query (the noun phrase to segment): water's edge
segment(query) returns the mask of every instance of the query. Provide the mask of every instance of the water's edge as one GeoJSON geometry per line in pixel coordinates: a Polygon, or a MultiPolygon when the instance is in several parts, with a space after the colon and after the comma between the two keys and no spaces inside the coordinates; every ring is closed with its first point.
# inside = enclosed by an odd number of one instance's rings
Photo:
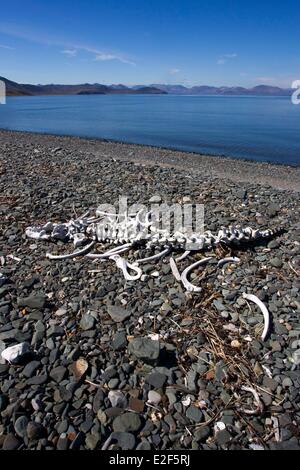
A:
{"type": "Polygon", "coordinates": [[[216,159],[224,159],[236,162],[244,162],[262,166],[266,165],[274,167],[296,168],[300,168],[300,164],[289,164],[282,162],[274,162],[266,159],[262,161],[250,158],[242,157],[236,157],[231,155],[196,152],[195,151],[183,150],[179,147],[152,145],[126,141],[87,136],[79,136],[72,134],[58,133],[40,132],[21,130],[17,130],[9,128],[0,128],[0,132],[12,132],[18,134],[24,134],[49,137],[56,137],[77,139],[83,141],[117,144],[160,150],[172,151],[197,157],[210,157],[216,159]]]}
{"type": "Polygon", "coordinates": [[[0,151],[2,146],[6,149],[11,146],[17,155],[23,146],[40,149],[42,155],[51,155],[54,149],[61,148],[63,152],[67,152],[74,156],[74,160],[87,153],[100,164],[105,160],[120,161],[126,161],[141,165],[141,170],[145,166],[170,167],[176,169],[180,169],[187,178],[197,177],[199,181],[199,191],[201,191],[201,182],[214,177],[221,182],[229,180],[239,183],[242,189],[245,183],[261,184],[265,189],[274,188],[290,192],[300,192],[300,166],[295,166],[235,158],[215,156],[211,156],[189,152],[183,152],[152,146],[125,143],[102,139],[84,138],[76,136],[51,134],[47,133],[36,133],[25,131],[0,130],[0,151]]]}

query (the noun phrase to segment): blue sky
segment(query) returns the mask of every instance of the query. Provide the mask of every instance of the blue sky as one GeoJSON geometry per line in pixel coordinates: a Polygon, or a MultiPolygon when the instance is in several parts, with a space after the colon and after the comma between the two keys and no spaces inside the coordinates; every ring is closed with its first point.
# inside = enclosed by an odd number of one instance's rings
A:
{"type": "Polygon", "coordinates": [[[292,0],[281,1],[251,0],[217,0],[211,1],[189,0],[45,0],[16,0],[0,3],[0,75],[22,83],[115,83],[136,84],[163,83],[194,85],[232,85],[251,86],[262,83],[289,87],[293,80],[300,79],[300,2],[292,0]]]}

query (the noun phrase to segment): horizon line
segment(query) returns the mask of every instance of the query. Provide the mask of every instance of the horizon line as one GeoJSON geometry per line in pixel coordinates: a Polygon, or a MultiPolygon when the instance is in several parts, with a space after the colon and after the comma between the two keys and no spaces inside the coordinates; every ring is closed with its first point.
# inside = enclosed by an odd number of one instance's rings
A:
{"type": "Polygon", "coordinates": [[[191,89],[197,87],[205,87],[230,89],[231,88],[241,88],[246,90],[250,90],[257,87],[265,87],[278,88],[282,90],[293,90],[292,86],[288,87],[283,87],[279,85],[273,84],[262,83],[255,85],[251,86],[233,85],[216,85],[200,84],[188,85],[180,83],[170,84],[172,83],[153,83],[155,82],[147,83],[140,83],[129,84],[125,82],[112,83],[90,82],[66,83],[58,83],[52,82],[44,83],[28,83],[16,81],[2,76],[1,78],[11,81],[20,85],[48,86],[68,86],[91,85],[101,85],[109,87],[110,86],[124,86],[129,88],[136,87],[150,87],[161,86],[178,87],[182,87],[186,89],[191,89]]]}

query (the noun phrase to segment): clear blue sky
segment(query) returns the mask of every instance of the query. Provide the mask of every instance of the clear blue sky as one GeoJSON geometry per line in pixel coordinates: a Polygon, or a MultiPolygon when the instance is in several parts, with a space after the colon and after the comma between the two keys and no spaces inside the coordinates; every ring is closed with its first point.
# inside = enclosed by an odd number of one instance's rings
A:
{"type": "Polygon", "coordinates": [[[85,82],[138,84],[167,83],[250,86],[263,83],[290,87],[292,81],[300,78],[300,2],[292,0],[281,1],[249,0],[99,0],[16,0],[9,2],[0,1],[0,75],[24,83],[81,83],[85,82]]]}

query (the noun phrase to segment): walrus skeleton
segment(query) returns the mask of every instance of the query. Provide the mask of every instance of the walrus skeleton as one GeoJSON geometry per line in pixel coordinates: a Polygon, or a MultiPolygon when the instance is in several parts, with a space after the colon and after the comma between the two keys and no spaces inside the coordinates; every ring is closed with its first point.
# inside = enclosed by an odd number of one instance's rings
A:
{"type": "MultiPolygon", "coordinates": [[[[168,255],[173,251],[185,251],[177,259],[171,258],[170,262],[172,271],[176,279],[180,279],[187,290],[191,292],[201,292],[200,288],[195,286],[188,281],[187,277],[193,269],[210,261],[211,257],[195,262],[180,274],[175,263],[183,260],[193,253],[211,249],[221,244],[231,246],[272,238],[279,230],[261,230],[248,227],[243,228],[237,227],[221,228],[216,235],[209,231],[202,233],[191,233],[183,230],[170,233],[166,230],[159,229],[154,216],[151,212],[144,213],[140,212],[126,217],[97,211],[94,217],[90,217],[90,212],[84,214],[81,218],[73,219],[66,223],[54,224],[50,222],[43,225],[26,228],[26,236],[32,239],[54,241],[59,240],[64,242],[73,241],[75,249],[73,253],[61,255],[46,254],[48,258],[55,261],[70,259],[81,256],[85,256],[93,260],[113,260],[122,271],[126,280],[138,280],[142,275],[142,271],[139,267],[140,264],[156,261],[168,255]],[[146,258],[140,259],[131,264],[119,255],[142,246],[148,249],[162,247],[162,252],[146,258]],[[104,253],[91,253],[97,242],[111,246],[117,243],[118,247],[110,248],[104,253]],[[130,275],[130,271],[136,273],[130,275]]],[[[239,258],[226,258],[217,265],[221,267],[228,262],[239,262],[239,258]]]]}

